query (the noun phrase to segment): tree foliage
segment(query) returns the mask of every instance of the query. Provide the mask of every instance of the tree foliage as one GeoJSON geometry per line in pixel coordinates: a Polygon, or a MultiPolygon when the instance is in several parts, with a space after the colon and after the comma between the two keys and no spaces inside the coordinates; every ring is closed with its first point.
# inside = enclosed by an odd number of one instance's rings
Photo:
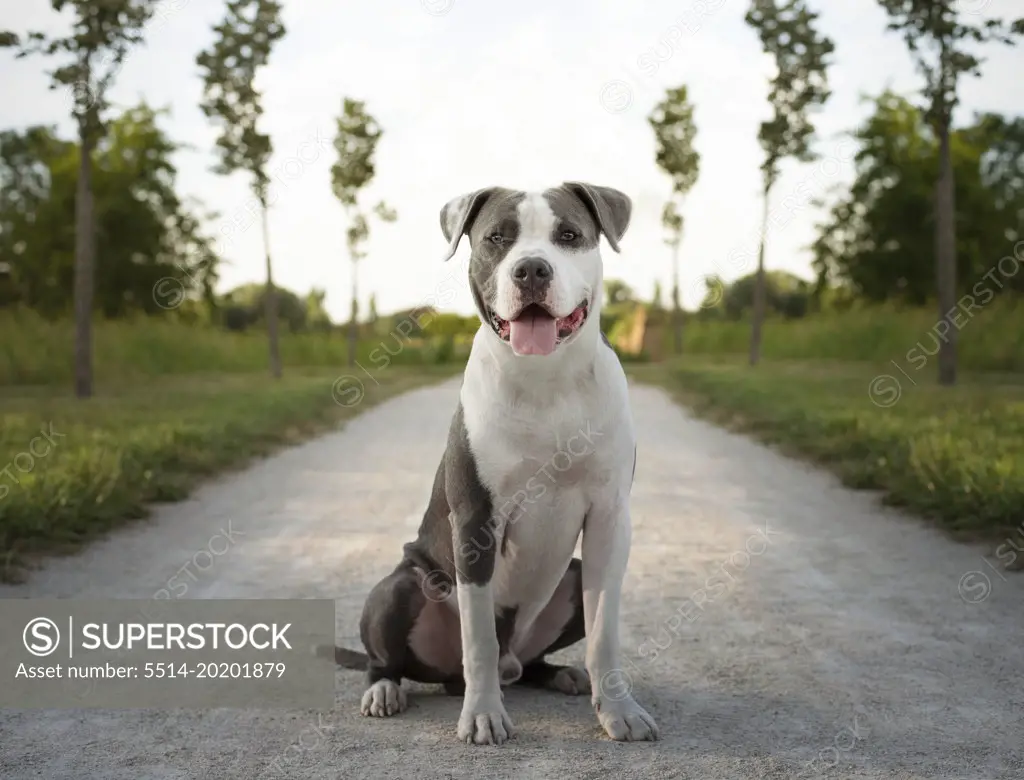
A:
{"type": "Polygon", "coordinates": [[[810,10],[803,0],[753,0],[745,19],[757,32],[764,51],[774,58],[776,72],[771,80],[768,98],[774,115],[760,125],[759,141],[766,156],[762,165],[765,192],[769,191],[778,177],[780,162],[787,157],[806,162],[813,159],[810,145],[814,135],[814,128],[809,115],[811,110],[824,104],[830,96],[827,78],[828,59],[834,50],[834,42],[814,29],[818,14],[810,10]]]}
{"type": "Polygon", "coordinates": [[[606,279],[604,282],[604,305],[613,305],[629,303],[635,303],[637,299],[635,292],[627,283],[617,279],[606,279]]]}
{"type": "Polygon", "coordinates": [[[14,47],[19,58],[35,54],[57,58],[58,64],[49,72],[51,89],[66,89],[70,92],[72,115],[79,129],[80,137],[94,140],[102,133],[104,112],[109,108],[107,94],[129,51],[141,42],[144,27],[151,17],[157,4],[156,0],[49,0],[54,11],[60,13],[71,11],[72,26],[69,35],[54,38],[40,32],[30,32],[23,37],[11,31],[0,31],[0,47],[14,47]]]}
{"type": "MultiPolygon", "coordinates": [[[[176,170],[171,159],[179,146],[166,136],[157,123],[163,112],[142,104],[113,119],[93,155],[97,253],[102,271],[96,278],[96,306],[105,316],[116,317],[139,311],[153,313],[177,307],[185,297],[212,301],[218,261],[209,238],[202,230],[203,213],[196,213],[197,205],[184,203],[176,192],[176,170]]],[[[7,266],[6,281],[0,281],[0,302],[28,306],[50,316],[66,315],[72,307],[75,237],[75,201],[80,167],[78,142],[59,138],[51,127],[31,127],[24,131],[0,131],[0,264],[7,266]]]]}
{"type": "Polygon", "coordinates": [[[998,19],[984,17],[979,13],[962,13],[958,0],[878,0],[889,17],[888,29],[901,33],[920,73],[926,79],[923,93],[926,99],[925,119],[936,129],[949,125],[953,112],[959,101],[958,87],[961,76],[980,76],[983,61],[977,53],[978,45],[994,41],[1013,45],[1016,35],[1024,34],[1024,18],[1008,24],[998,19]]]}
{"type": "Polygon", "coordinates": [[[661,217],[662,226],[666,229],[665,243],[674,248],[678,246],[681,240],[684,222],[682,215],[679,211],[677,203],[673,200],[668,200],[664,205],[661,217]]]}
{"type": "Polygon", "coordinates": [[[656,147],[655,161],[659,168],[671,178],[673,194],[682,197],[692,189],[699,175],[700,156],[694,146],[697,131],[693,116],[694,110],[689,100],[686,84],[667,89],[665,98],[657,104],[648,117],[648,121],[655,135],[656,147]]]}
{"type": "Polygon", "coordinates": [[[216,123],[220,131],[216,141],[219,159],[215,170],[223,175],[243,170],[251,175],[251,188],[262,204],[266,204],[269,179],[266,169],[273,151],[270,137],[259,130],[259,121],[263,114],[261,96],[254,84],[259,69],[267,65],[273,44],[282,38],[286,32],[281,19],[281,4],[273,0],[229,0],[225,18],[214,29],[216,38],[212,46],[198,55],[197,60],[204,82],[203,98],[200,105],[205,115],[216,123]]]}
{"type": "MultiPolygon", "coordinates": [[[[707,289],[700,314],[706,319],[721,318],[739,320],[749,316],[753,308],[756,282],[756,274],[750,273],[727,285],[718,279],[706,280],[707,289]]],[[[766,285],[766,312],[789,319],[804,317],[810,310],[812,299],[812,284],[791,273],[783,271],[769,271],[765,273],[766,285]]]]}
{"type": "Polygon", "coordinates": [[[1003,216],[1002,236],[1007,243],[1015,244],[1024,239],[1024,117],[1007,118],[988,112],[979,117],[975,131],[968,130],[966,137],[972,140],[977,139],[986,145],[980,160],[981,184],[991,192],[994,206],[1003,216]]]}
{"type": "MultiPolygon", "coordinates": [[[[854,296],[870,302],[894,301],[920,306],[937,297],[934,263],[935,235],[934,183],[939,164],[939,142],[922,111],[905,98],[886,91],[875,99],[875,112],[852,134],[860,147],[855,159],[856,180],[833,206],[812,247],[814,266],[822,285],[846,286],[854,296]]],[[[985,113],[971,125],[951,132],[950,146],[955,185],[958,286],[967,290],[1024,235],[1024,118],[1010,119],[985,113]]],[[[1007,286],[1024,290],[1024,274],[1006,280],[1007,286]]]]}
{"type": "MultiPolygon", "coordinates": [[[[284,288],[276,288],[275,293],[277,298],[279,317],[292,333],[310,330],[327,330],[331,328],[331,321],[323,306],[326,295],[324,290],[314,289],[304,297],[284,288]]],[[[250,283],[241,285],[224,294],[220,302],[223,324],[227,329],[241,331],[264,324],[266,287],[262,284],[250,283]]]]}
{"type": "Polygon", "coordinates": [[[336,121],[336,133],[334,142],[337,158],[331,169],[332,192],[348,212],[356,209],[360,192],[371,182],[376,172],[374,159],[377,145],[383,133],[376,120],[368,113],[364,102],[345,97],[342,104],[342,112],[336,121]]]}

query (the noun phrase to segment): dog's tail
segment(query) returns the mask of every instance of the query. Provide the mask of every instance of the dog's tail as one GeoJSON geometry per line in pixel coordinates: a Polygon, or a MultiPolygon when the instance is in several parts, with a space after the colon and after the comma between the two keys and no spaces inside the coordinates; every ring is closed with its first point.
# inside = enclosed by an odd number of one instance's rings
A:
{"type": "Polygon", "coordinates": [[[336,664],[344,668],[354,670],[365,671],[368,666],[368,657],[365,653],[338,646],[321,644],[314,646],[313,651],[317,657],[326,658],[334,658],[336,664]]]}

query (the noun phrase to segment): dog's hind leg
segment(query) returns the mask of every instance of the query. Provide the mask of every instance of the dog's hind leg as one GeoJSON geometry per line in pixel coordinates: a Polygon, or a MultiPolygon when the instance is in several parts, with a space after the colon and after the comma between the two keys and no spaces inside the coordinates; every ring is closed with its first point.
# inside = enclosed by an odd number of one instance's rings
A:
{"type": "Polygon", "coordinates": [[[392,574],[380,581],[371,591],[365,604],[360,624],[361,637],[368,656],[367,675],[369,687],[362,697],[361,710],[363,715],[379,717],[391,716],[403,712],[407,705],[405,691],[400,687],[409,659],[409,636],[426,600],[419,578],[411,561],[403,560],[392,574]]]}
{"type": "Polygon", "coordinates": [[[575,667],[551,664],[544,660],[544,656],[570,646],[584,638],[585,630],[582,595],[581,561],[573,557],[566,572],[551,599],[535,621],[529,638],[521,651],[524,655],[524,666],[518,683],[526,686],[547,688],[571,695],[580,695],[590,693],[590,682],[586,671],[575,667]]]}
{"type": "Polygon", "coordinates": [[[551,664],[543,660],[537,660],[523,667],[523,673],[517,683],[525,686],[540,687],[561,692],[568,695],[583,695],[591,692],[589,676],[584,670],[576,667],[551,664]]]}

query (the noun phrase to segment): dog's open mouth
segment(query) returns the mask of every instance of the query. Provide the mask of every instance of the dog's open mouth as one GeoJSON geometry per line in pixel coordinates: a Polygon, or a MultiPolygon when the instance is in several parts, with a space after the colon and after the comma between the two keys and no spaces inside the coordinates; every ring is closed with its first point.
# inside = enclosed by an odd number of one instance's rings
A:
{"type": "Polygon", "coordinates": [[[578,331],[586,321],[589,313],[589,301],[583,301],[566,317],[556,318],[544,306],[535,303],[525,306],[514,319],[506,320],[491,312],[491,324],[498,336],[505,341],[509,342],[517,355],[547,355],[554,351],[557,346],[578,331]]]}

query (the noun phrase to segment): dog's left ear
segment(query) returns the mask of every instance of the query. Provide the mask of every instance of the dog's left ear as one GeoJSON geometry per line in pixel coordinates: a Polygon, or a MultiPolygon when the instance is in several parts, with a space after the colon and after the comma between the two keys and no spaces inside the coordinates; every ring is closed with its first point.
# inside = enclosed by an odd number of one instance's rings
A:
{"type": "Polygon", "coordinates": [[[484,203],[498,188],[490,187],[454,198],[443,206],[440,213],[440,222],[443,234],[450,243],[444,261],[450,260],[457,250],[463,235],[467,234],[471,228],[484,203]]]}
{"type": "Polygon", "coordinates": [[[614,252],[621,252],[618,243],[626,231],[630,220],[632,207],[630,198],[622,192],[612,188],[593,185],[581,182],[565,182],[563,186],[580,198],[587,207],[599,228],[605,235],[614,252]]]}

